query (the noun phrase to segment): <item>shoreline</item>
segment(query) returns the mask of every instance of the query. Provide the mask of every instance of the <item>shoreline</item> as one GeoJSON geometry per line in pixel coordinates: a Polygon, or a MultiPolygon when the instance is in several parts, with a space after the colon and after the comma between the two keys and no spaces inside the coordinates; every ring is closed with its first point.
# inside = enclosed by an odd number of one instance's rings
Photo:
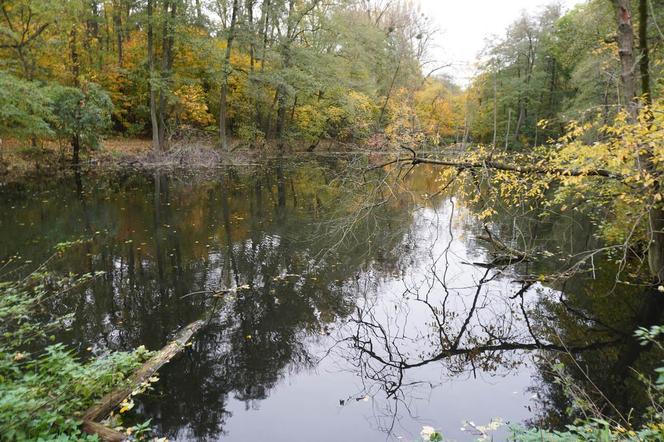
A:
{"type": "MultiPolygon", "coordinates": [[[[102,147],[96,150],[88,150],[82,153],[79,167],[86,169],[108,170],[121,169],[145,171],[159,169],[193,169],[204,170],[227,166],[240,166],[257,165],[268,158],[276,158],[279,154],[275,142],[265,143],[259,147],[252,148],[238,144],[228,152],[223,152],[208,140],[198,139],[179,141],[171,145],[170,149],[156,156],[151,148],[151,140],[138,138],[109,138],[103,142],[102,147]]],[[[53,176],[70,171],[74,168],[69,147],[53,143],[47,143],[41,146],[30,146],[28,142],[20,142],[12,140],[1,140],[0,145],[0,186],[35,176],[53,176]]],[[[282,155],[287,157],[304,154],[313,155],[369,152],[359,144],[349,144],[327,139],[317,150],[312,152],[295,144],[291,144],[282,155]]]]}

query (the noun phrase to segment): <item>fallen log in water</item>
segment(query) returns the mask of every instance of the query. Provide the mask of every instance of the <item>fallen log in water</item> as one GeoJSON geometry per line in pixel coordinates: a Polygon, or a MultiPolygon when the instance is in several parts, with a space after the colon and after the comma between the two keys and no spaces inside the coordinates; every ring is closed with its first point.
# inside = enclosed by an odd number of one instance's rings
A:
{"type": "Polygon", "coordinates": [[[117,442],[125,440],[127,436],[125,434],[109,428],[99,423],[102,420],[109,416],[112,411],[131,395],[133,391],[145,382],[176,355],[182,351],[187,343],[205,324],[205,320],[198,320],[181,329],[172,340],[130,376],[126,385],[105,395],[101,400],[84,414],[82,428],[87,434],[97,434],[102,441],[117,442]]]}

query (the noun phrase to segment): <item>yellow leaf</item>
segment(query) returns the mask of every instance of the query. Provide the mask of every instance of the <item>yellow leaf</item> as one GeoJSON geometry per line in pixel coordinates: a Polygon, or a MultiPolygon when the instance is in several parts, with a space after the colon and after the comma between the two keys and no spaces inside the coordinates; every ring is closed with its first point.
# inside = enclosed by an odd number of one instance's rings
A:
{"type": "Polygon", "coordinates": [[[130,410],[134,407],[135,404],[134,404],[133,400],[129,399],[125,399],[121,404],[121,409],[120,407],[119,413],[124,413],[130,410]]]}

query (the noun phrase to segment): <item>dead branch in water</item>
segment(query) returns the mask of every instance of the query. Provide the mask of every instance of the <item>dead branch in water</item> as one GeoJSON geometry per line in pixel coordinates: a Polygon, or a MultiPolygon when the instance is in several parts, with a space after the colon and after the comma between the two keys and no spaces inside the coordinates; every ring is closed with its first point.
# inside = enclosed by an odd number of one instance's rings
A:
{"type": "Polygon", "coordinates": [[[128,382],[125,386],[111,392],[104,397],[84,414],[82,428],[86,433],[98,435],[101,440],[109,442],[118,442],[126,439],[126,435],[105,426],[98,422],[109,416],[112,411],[121,404],[123,400],[130,396],[135,389],[147,381],[152,376],[165,364],[184,349],[189,340],[205,325],[206,321],[198,320],[181,329],[172,340],[147,361],[129,377],[128,382]]]}
{"type": "Polygon", "coordinates": [[[515,261],[520,260],[526,260],[528,256],[527,252],[516,249],[506,244],[495,236],[489,229],[485,224],[484,229],[487,235],[478,235],[477,238],[492,244],[496,249],[501,251],[507,254],[507,258],[510,258],[515,261]]]}

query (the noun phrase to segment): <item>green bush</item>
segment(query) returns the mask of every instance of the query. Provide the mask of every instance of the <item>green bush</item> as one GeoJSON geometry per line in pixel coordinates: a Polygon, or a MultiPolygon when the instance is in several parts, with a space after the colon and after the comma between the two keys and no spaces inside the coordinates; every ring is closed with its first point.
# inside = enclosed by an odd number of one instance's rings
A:
{"type": "Polygon", "coordinates": [[[9,137],[19,139],[27,139],[31,137],[43,138],[52,136],[53,132],[48,123],[51,116],[48,99],[41,88],[34,82],[22,80],[4,72],[0,71],[0,138],[9,137]]]}
{"type": "Polygon", "coordinates": [[[51,126],[58,138],[70,141],[74,150],[74,159],[76,162],[79,149],[95,149],[99,147],[102,134],[111,126],[111,116],[113,109],[113,104],[108,94],[99,86],[93,83],[88,83],[82,89],[60,86],[51,86],[48,90],[52,115],[51,126]]]}
{"type": "Polygon", "coordinates": [[[52,333],[65,327],[69,316],[50,316],[44,312],[43,303],[61,293],[84,283],[97,275],[88,274],[75,277],[59,277],[46,273],[34,273],[28,277],[18,280],[0,283],[0,432],[3,440],[85,440],[91,437],[80,433],[80,420],[83,412],[105,394],[122,384],[128,375],[151,355],[142,347],[132,352],[113,352],[82,362],[74,352],[61,343],[56,343],[52,333]]]}

